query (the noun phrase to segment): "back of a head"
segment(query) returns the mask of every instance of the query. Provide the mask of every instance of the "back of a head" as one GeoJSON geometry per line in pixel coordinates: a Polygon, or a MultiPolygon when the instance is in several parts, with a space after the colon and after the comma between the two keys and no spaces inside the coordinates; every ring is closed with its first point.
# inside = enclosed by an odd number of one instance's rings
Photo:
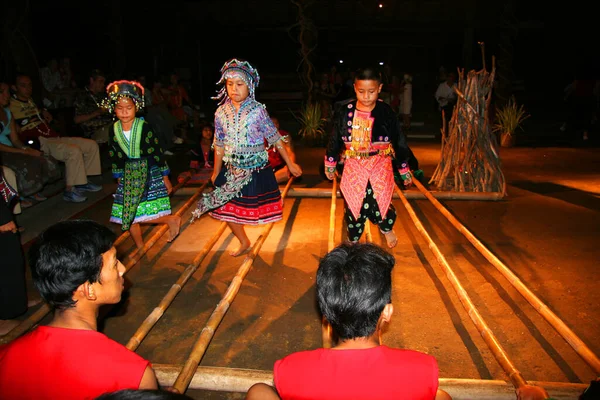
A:
{"type": "Polygon", "coordinates": [[[330,324],[337,335],[342,340],[371,336],[376,330],[379,318],[385,306],[391,302],[391,273],[395,263],[394,257],[379,246],[372,244],[344,243],[327,254],[321,261],[318,268],[316,290],[320,311],[330,324]]]}
{"type": "Polygon", "coordinates": [[[192,398],[186,395],[156,389],[154,390],[142,390],[126,389],[104,394],[96,398],[95,400],[181,400],[190,399],[192,398]]]}
{"type": "Polygon", "coordinates": [[[379,83],[383,82],[382,81],[382,76],[381,72],[377,69],[372,67],[365,67],[367,68],[362,68],[357,70],[355,73],[354,80],[355,82],[361,80],[371,80],[376,81],[379,83]]]}
{"type": "Polygon", "coordinates": [[[40,235],[37,241],[31,249],[30,256],[33,281],[43,299],[53,308],[64,309],[74,305],[72,298],[73,292],[82,284],[88,281],[93,283],[98,281],[103,262],[102,255],[111,249],[115,240],[116,236],[110,229],[94,221],[82,220],[70,220],[57,223],[50,227],[40,235]]]}

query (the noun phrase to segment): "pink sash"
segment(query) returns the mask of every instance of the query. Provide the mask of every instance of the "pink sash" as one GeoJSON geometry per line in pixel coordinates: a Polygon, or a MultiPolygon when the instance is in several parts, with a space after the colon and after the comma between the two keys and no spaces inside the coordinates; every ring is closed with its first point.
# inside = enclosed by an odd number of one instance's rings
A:
{"type": "Polygon", "coordinates": [[[357,219],[360,215],[361,208],[366,194],[366,188],[369,180],[374,191],[374,196],[383,217],[386,215],[391,201],[394,189],[394,181],[393,170],[390,157],[379,155],[375,155],[367,158],[346,158],[344,165],[344,169],[340,185],[340,189],[355,219],[357,219]]]}

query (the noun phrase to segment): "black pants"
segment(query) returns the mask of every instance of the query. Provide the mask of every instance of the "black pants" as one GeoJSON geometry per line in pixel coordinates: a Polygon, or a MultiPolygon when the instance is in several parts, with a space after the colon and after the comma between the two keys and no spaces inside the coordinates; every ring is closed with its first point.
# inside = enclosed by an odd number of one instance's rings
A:
{"type": "MultiPolygon", "coordinates": [[[[0,273],[0,319],[11,319],[19,316],[27,311],[26,278],[20,240],[18,234],[4,232],[0,234],[0,249],[2,249],[0,273]]],[[[0,201],[4,200],[0,196],[0,201]]]]}
{"type": "Polygon", "coordinates": [[[396,219],[396,210],[390,202],[389,208],[386,215],[382,215],[377,204],[376,200],[373,196],[373,190],[369,182],[366,189],[366,195],[363,201],[358,219],[354,218],[351,211],[346,204],[345,219],[347,224],[348,236],[349,240],[356,243],[360,238],[364,230],[364,226],[366,222],[367,218],[374,224],[378,225],[380,231],[385,233],[391,231],[396,219]]]}

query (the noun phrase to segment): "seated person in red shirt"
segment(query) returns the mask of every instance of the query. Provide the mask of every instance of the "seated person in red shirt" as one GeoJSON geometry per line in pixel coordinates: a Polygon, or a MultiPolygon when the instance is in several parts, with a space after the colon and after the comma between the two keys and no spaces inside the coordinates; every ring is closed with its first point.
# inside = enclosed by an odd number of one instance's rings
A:
{"type": "Polygon", "coordinates": [[[97,316],[101,305],[119,303],[124,287],[124,267],[117,258],[114,244],[115,234],[106,227],[92,221],[70,220],[53,225],[41,234],[31,253],[31,263],[33,281],[41,296],[54,310],[54,317],[48,326],[39,326],[29,333],[0,348],[0,398],[15,400],[26,399],[49,400],[92,399],[104,393],[124,389],[157,389],[157,380],[149,362],[130,350],[97,331],[97,316]]]}
{"type": "MultiPolygon", "coordinates": [[[[275,146],[271,146],[268,150],[269,164],[273,169],[277,183],[287,182],[290,177],[289,169],[275,146]]],[[[288,155],[293,162],[296,162],[296,158],[292,146],[290,134],[287,131],[280,129],[280,124],[278,118],[274,116],[270,116],[272,121],[281,136],[288,155]]],[[[268,145],[265,139],[265,146],[268,145]]]]}
{"type": "Polygon", "coordinates": [[[200,141],[196,149],[191,150],[191,156],[190,168],[195,170],[208,169],[214,169],[214,152],[211,147],[214,139],[214,128],[208,124],[202,128],[200,141]]]}
{"type": "Polygon", "coordinates": [[[333,250],[322,259],[317,272],[316,289],[319,308],[338,340],[337,345],[330,349],[321,348],[316,350],[293,353],[274,363],[274,381],[277,394],[269,385],[257,384],[250,388],[247,399],[329,399],[379,399],[444,400],[451,399],[449,395],[438,388],[438,367],[435,357],[415,351],[391,348],[380,344],[381,328],[390,321],[393,311],[391,299],[392,287],[392,270],[396,261],[393,256],[374,244],[346,243],[333,250]]]}

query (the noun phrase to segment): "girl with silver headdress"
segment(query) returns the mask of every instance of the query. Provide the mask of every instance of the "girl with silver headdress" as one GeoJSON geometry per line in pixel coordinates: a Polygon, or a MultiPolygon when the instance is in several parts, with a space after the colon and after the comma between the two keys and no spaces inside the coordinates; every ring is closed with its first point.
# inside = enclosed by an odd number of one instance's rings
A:
{"type": "Polygon", "coordinates": [[[159,143],[157,135],[153,133],[148,123],[136,116],[136,112],[144,107],[144,88],[136,81],[115,81],[107,86],[108,97],[103,105],[119,119],[111,127],[109,137],[109,154],[112,164],[113,177],[119,180],[113,203],[110,221],[122,225],[122,231],[129,231],[137,247],[141,248],[144,244],[140,227],[141,223],[157,224],[162,223],[168,224],[170,232],[169,243],[179,234],[181,219],[178,215],[172,215],[169,196],[173,189],[169,177],[170,170],[164,159],[163,150],[159,143]]]}
{"type": "Polygon", "coordinates": [[[268,162],[268,155],[265,142],[277,149],[286,163],[292,176],[302,175],[302,169],[290,159],[282,142],[282,138],[273,124],[263,104],[255,101],[255,92],[260,80],[258,72],[248,62],[232,59],[224,64],[221,70],[222,76],[218,83],[223,86],[215,98],[221,102],[215,114],[214,171],[211,180],[216,187],[214,191],[203,196],[193,214],[196,219],[209,210],[213,218],[228,222],[229,227],[240,242],[240,246],[230,254],[236,256],[246,253],[250,246],[250,242],[245,232],[244,225],[255,225],[274,222],[282,219],[282,206],[281,195],[273,171],[268,162]]]}

